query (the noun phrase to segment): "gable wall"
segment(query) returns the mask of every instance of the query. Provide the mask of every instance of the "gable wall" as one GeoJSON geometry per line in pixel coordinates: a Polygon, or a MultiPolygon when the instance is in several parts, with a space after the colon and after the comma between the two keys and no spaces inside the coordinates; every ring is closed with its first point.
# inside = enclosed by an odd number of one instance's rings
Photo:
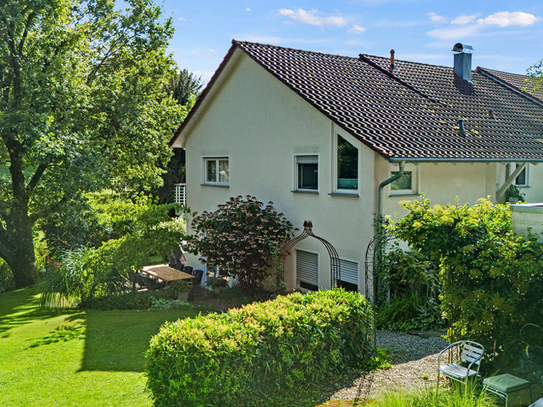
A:
{"type": "MultiPolygon", "coordinates": [[[[334,128],[328,119],[249,58],[242,54],[235,68],[222,84],[190,132],[186,141],[187,159],[187,199],[191,210],[200,212],[216,210],[216,205],[227,201],[231,196],[244,195],[253,195],[263,202],[273,201],[275,209],[284,214],[301,232],[304,219],[311,220],[314,225],[314,233],[330,241],[336,248],[342,258],[359,261],[361,270],[367,243],[373,235],[372,219],[373,213],[374,153],[347,134],[342,135],[359,148],[359,174],[361,195],[357,197],[331,196],[330,160],[332,148],[331,133],[334,128]],[[319,194],[294,193],[294,156],[298,153],[319,154],[319,194]],[[229,187],[202,186],[203,155],[224,155],[229,157],[230,167],[230,180],[229,187]]],[[[319,286],[329,288],[329,257],[323,245],[313,239],[306,239],[297,248],[318,252],[320,265],[319,286]]],[[[294,252],[289,258],[289,268],[292,269],[295,258],[294,252]]],[[[295,285],[294,277],[286,277],[291,288],[295,285]]]]}

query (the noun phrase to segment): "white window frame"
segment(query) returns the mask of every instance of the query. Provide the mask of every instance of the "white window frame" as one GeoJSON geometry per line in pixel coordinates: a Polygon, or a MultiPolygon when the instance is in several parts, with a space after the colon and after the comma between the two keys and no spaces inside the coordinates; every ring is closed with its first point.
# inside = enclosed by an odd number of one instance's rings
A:
{"type": "MultiPolygon", "coordinates": [[[[293,183],[293,191],[297,192],[301,192],[318,193],[320,188],[320,155],[317,153],[297,153],[293,155],[293,172],[294,176],[293,183]],[[311,157],[316,157],[316,161],[317,167],[317,189],[307,188],[300,188],[299,183],[299,164],[305,164],[303,163],[299,163],[299,158],[304,158],[308,159],[311,157]]],[[[308,165],[311,162],[307,162],[308,165]]]]}
{"type": "Polygon", "coordinates": [[[361,146],[349,135],[340,130],[336,127],[332,125],[331,157],[334,158],[331,160],[330,177],[331,194],[335,195],[359,196],[361,185],[361,146]],[[338,163],[339,159],[338,154],[338,147],[339,137],[341,137],[357,149],[357,189],[347,189],[338,187],[338,177],[339,179],[338,163]]]}
{"type": "MultiPolygon", "coordinates": [[[[392,190],[392,183],[388,185],[389,192],[389,196],[396,196],[415,195],[419,195],[420,185],[420,166],[412,164],[406,164],[404,170],[406,172],[411,172],[412,176],[412,180],[411,189],[397,190],[392,190]]],[[[392,177],[392,173],[399,171],[398,167],[389,167],[389,177],[392,177]]]]}
{"type": "Polygon", "coordinates": [[[202,156],[202,166],[203,164],[202,175],[203,179],[202,181],[202,185],[221,186],[229,186],[230,180],[230,157],[226,155],[218,155],[216,156],[202,156]],[[220,161],[224,161],[225,159],[228,163],[228,180],[221,182],[219,173],[220,171],[220,161]],[[216,165],[216,169],[217,181],[208,181],[208,162],[215,161],[216,165]]]}
{"type": "MultiPolygon", "coordinates": [[[[316,291],[318,291],[321,286],[320,283],[320,252],[316,251],[309,250],[296,248],[295,251],[296,251],[295,268],[296,274],[295,279],[297,288],[303,291],[314,291],[307,288],[301,287],[300,285],[300,281],[298,277],[298,269],[297,265],[298,261],[298,253],[301,252],[317,255],[317,278],[316,291]]],[[[310,283],[305,281],[301,281],[307,284],[312,284],[310,283]]]]}
{"type": "MultiPolygon", "coordinates": [[[[530,186],[530,164],[528,163],[527,162],[523,170],[519,173],[519,177],[524,171],[525,175],[525,183],[523,184],[518,184],[517,182],[518,176],[516,177],[514,181],[514,185],[519,188],[529,188],[530,186]]],[[[517,167],[518,169],[518,164],[513,163],[510,168],[512,173],[517,167]]]]}

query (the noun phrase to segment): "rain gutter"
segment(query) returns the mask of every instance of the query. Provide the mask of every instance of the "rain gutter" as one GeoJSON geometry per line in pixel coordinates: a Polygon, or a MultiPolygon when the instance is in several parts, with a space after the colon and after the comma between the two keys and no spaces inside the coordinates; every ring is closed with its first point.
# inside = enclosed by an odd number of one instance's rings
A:
{"type": "Polygon", "coordinates": [[[512,162],[521,163],[534,163],[543,162],[543,158],[536,159],[534,158],[467,158],[414,158],[400,157],[394,158],[392,157],[387,160],[392,163],[410,162],[413,163],[508,163],[512,162]]]}

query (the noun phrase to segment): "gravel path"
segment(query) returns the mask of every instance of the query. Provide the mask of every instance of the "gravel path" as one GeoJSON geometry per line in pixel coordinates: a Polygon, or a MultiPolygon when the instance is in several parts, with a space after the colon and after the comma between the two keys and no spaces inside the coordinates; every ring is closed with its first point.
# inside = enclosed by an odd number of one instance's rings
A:
{"type": "Polygon", "coordinates": [[[390,349],[392,358],[392,368],[369,373],[355,380],[352,387],[341,389],[332,396],[331,400],[370,400],[374,399],[384,392],[389,392],[401,387],[404,391],[413,391],[426,386],[435,386],[437,370],[437,354],[448,345],[447,341],[437,334],[426,337],[387,331],[377,331],[377,346],[390,349]]]}

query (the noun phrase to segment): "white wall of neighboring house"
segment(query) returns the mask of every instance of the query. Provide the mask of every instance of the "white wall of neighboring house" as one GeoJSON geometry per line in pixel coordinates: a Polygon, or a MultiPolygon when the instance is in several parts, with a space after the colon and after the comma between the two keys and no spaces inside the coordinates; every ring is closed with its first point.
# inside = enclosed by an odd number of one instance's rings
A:
{"type": "MultiPolygon", "coordinates": [[[[364,264],[367,245],[374,235],[374,219],[376,215],[378,185],[398,169],[398,164],[392,164],[340,128],[238,49],[228,64],[230,69],[223,72],[224,77],[215,83],[213,90],[185,130],[187,203],[193,212],[213,211],[232,196],[251,195],[264,202],[273,201],[275,209],[285,214],[301,234],[304,220],[312,220],[315,234],[329,241],[336,249],[341,258],[359,266],[358,288],[364,292],[364,264]],[[358,149],[358,190],[352,195],[339,194],[335,187],[337,162],[336,138],[338,134],[358,149]],[[297,155],[318,155],[318,193],[296,192],[295,164],[297,155]],[[204,171],[204,157],[229,158],[229,181],[227,186],[205,186],[204,171]]],[[[383,213],[389,215],[402,213],[399,201],[417,199],[422,192],[435,204],[453,203],[458,195],[459,202],[472,204],[482,197],[495,198],[497,170],[496,164],[440,164],[407,165],[415,173],[416,187],[413,194],[395,195],[388,186],[384,190],[383,213]]],[[[328,252],[320,242],[309,238],[295,248],[317,254],[319,263],[318,287],[330,288],[330,273],[328,252]]],[[[296,288],[296,249],[288,258],[285,274],[288,289],[296,288]]],[[[201,267],[196,256],[187,255],[187,263],[195,267],[201,267]]]]}
{"type": "MultiPolygon", "coordinates": [[[[526,179],[526,184],[517,186],[520,192],[524,195],[524,199],[529,203],[543,203],[543,164],[533,164],[529,163],[526,164],[527,172],[526,179]]],[[[498,184],[501,186],[505,180],[506,176],[506,164],[499,164],[497,174],[498,184]]],[[[515,164],[509,164],[509,172],[514,169],[515,164]]]]}
{"type": "MultiPolygon", "coordinates": [[[[424,194],[426,198],[430,199],[432,205],[437,204],[443,205],[454,204],[457,198],[460,204],[475,204],[478,199],[489,197],[493,201],[495,200],[496,184],[496,164],[488,164],[476,163],[472,164],[462,163],[457,164],[443,163],[436,164],[430,163],[420,163],[415,165],[407,164],[406,169],[415,173],[417,183],[414,194],[408,195],[395,195],[389,186],[384,188],[384,197],[383,212],[394,219],[405,214],[406,210],[401,207],[400,202],[407,200],[420,200],[420,195],[424,194]]],[[[390,171],[398,171],[398,164],[390,164],[383,159],[376,174],[378,175],[378,179],[383,180],[392,175],[390,171]]]]}

